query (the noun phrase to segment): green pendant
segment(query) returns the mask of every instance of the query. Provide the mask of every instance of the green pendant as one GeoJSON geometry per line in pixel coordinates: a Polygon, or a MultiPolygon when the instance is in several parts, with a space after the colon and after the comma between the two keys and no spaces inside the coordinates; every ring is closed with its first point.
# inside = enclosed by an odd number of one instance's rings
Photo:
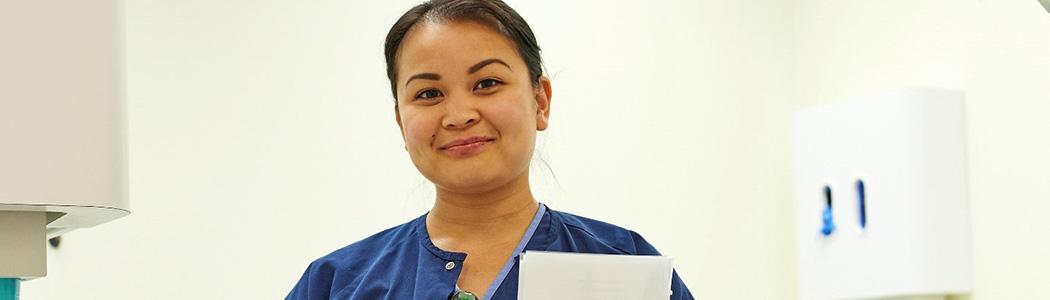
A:
{"type": "Polygon", "coordinates": [[[473,293],[466,291],[462,291],[458,293],[457,293],[453,300],[477,300],[477,298],[473,293]]]}

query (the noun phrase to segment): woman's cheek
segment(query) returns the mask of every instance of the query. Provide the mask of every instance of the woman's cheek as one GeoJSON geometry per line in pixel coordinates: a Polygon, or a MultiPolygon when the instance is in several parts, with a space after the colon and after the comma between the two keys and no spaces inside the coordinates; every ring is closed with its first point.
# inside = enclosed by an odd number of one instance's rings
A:
{"type": "Polygon", "coordinates": [[[534,128],[534,119],[529,118],[528,108],[515,99],[502,99],[499,101],[491,101],[492,105],[488,107],[488,111],[489,121],[493,123],[501,135],[524,135],[528,133],[525,129],[530,127],[534,128]]]}
{"type": "Polygon", "coordinates": [[[406,143],[412,152],[422,152],[428,150],[431,146],[432,141],[437,129],[436,120],[432,120],[424,115],[416,114],[404,114],[402,119],[405,132],[406,143]]]}

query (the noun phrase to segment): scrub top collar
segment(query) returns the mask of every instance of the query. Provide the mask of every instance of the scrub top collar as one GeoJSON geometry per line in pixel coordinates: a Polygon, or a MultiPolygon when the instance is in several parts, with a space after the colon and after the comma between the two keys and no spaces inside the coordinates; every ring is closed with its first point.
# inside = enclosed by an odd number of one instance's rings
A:
{"type": "MultiPolygon", "coordinates": [[[[550,218],[546,215],[547,209],[543,203],[539,203],[538,208],[526,231],[519,242],[514,251],[505,263],[503,267],[491,284],[484,295],[489,298],[496,292],[511,270],[520,258],[521,253],[527,249],[546,249],[550,244],[552,234],[549,232],[554,228],[550,224],[550,218]],[[539,232],[539,236],[535,235],[539,232]]],[[[426,214],[422,217],[417,219],[416,230],[421,246],[437,257],[447,261],[454,261],[462,263],[466,259],[467,253],[451,252],[443,250],[434,245],[426,228],[426,214]]],[[[457,293],[460,287],[456,286],[457,293]]]]}

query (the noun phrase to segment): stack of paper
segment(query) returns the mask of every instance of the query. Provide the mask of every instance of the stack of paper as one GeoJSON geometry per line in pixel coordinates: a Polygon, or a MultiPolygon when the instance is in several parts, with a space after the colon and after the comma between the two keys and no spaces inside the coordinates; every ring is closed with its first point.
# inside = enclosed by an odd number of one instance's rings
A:
{"type": "Polygon", "coordinates": [[[652,256],[610,255],[530,251],[522,254],[519,273],[519,300],[571,299],[584,300],[588,299],[603,300],[637,300],[668,299],[671,294],[671,280],[673,269],[672,259],[668,257],[652,256]]]}

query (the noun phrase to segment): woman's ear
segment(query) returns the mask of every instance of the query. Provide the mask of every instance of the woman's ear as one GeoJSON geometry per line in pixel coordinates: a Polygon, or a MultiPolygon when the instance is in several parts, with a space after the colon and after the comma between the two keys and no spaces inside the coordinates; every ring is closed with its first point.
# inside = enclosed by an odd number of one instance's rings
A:
{"type": "Polygon", "coordinates": [[[397,124],[399,128],[399,131],[402,135],[404,141],[405,137],[405,136],[403,124],[400,116],[399,109],[398,105],[395,103],[393,111],[394,111],[395,119],[397,124]]]}
{"type": "Polygon", "coordinates": [[[541,75],[538,80],[538,85],[535,92],[536,110],[536,126],[538,131],[544,131],[549,125],[550,108],[552,91],[550,79],[548,77],[541,75]]]}

